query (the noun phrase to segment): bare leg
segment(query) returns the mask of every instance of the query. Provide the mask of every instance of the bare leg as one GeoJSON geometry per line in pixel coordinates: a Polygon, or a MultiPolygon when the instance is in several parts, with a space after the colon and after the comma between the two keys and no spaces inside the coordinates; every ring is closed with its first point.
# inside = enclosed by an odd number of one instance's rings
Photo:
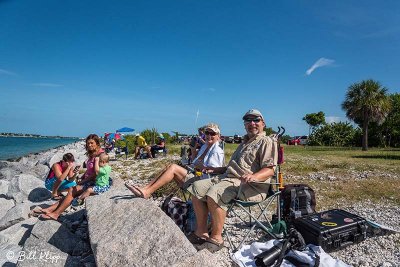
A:
{"type": "Polygon", "coordinates": [[[78,198],[83,200],[87,197],[88,197],[93,194],[94,194],[93,187],[89,187],[88,189],[81,194],[78,198]]]}
{"type": "Polygon", "coordinates": [[[75,186],[77,187],[73,187],[72,191],[69,191],[67,195],[63,200],[59,202],[59,204],[56,209],[52,212],[47,213],[46,215],[51,218],[56,219],[65,211],[65,209],[69,207],[74,198],[75,197],[76,197],[83,193],[83,187],[81,186],[75,186]]]}
{"type": "Polygon", "coordinates": [[[140,147],[138,146],[136,146],[135,151],[135,159],[137,159],[139,155],[140,149],[140,147]]]}
{"type": "Polygon", "coordinates": [[[192,195],[192,200],[193,206],[196,216],[196,221],[197,227],[194,233],[199,237],[206,238],[208,238],[208,225],[207,227],[208,210],[207,203],[200,200],[196,197],[192,195]]]}
{"type": "Polygon", "coordinates": [[[149,158],[153,158],[151,151],[151,147],[150,146],[146,146],[145,149],[148,154],[149,158]]]}
{"type": "MultiPolygon", "coordinates": [[[[207,198],[207,205],[212,217],[212,231],[210,237],[219,243],[223,242],[222,234],[223,228],[225,221],[226,215],[226,211],[224,210],[219,206],[218,206],[212,198],[207,198]]],[[[197,217],[197,212],[196,215],[197,217]]]]}
{"type": "Polygon", "coordinates": [[[158,189],[165,185],[173,180],[179,185],[182,185],[185,179],[187,173],[186,169],[183,168],[175,164],[172,164],[158,177],[154,179],[147,185],[143,188],[139,188],[140,190],[143,194],[144,198],[147,198],[158,189]]]}

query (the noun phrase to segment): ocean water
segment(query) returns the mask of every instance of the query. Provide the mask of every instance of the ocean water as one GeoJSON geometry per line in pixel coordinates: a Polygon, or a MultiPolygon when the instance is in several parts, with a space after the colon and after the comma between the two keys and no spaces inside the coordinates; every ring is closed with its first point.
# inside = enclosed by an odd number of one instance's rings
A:
{"type": "Polygon", "coordinates": [[[78,141],[78,139],[65,139],[47,138],[13,137],[0,137],[0,160],[14,159],[33,153],[39,152],[53,148],[71,143],[78,141]]]}

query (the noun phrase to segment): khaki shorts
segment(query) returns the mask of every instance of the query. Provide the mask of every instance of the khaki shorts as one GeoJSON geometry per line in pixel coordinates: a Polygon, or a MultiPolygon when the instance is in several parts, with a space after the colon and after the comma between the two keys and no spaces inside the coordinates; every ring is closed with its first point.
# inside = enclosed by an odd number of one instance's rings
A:
{"type": "MultiPolygon", "coordinates": [[[[213,178],[200,180],[195,182],[187,189],[191,194],[195,196],[200,200],[206,202],[208,196],[224,210],[227,211],[230,202],[237,197],[241,181],[236,178],[226,178],[222,176],[218,176],[213,178]]],[[[242,191],[239,198],[243,200],[256,201],[261,201],[266,199],[267,195],[270,185],[270,178],[264,183],[260,183],[254,184],[249,183],[242,186],[242,191]]]]}

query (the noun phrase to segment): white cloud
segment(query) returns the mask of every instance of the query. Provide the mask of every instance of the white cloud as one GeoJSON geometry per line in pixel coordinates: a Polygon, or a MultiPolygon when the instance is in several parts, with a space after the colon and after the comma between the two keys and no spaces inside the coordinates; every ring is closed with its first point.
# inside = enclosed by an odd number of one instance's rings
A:
{"type": "Polygon", "coordinates": [[[17,76],[17,74],[13,72],[3,69],[0,69],[0,74],[10,75],[13,76],[17,76]]]}
{"type": "Polygon", "coordinates": [[[44,87],[61,87],[64,85],[49,83],[34,83],[31,85],[35,86],[44,87]]]}
{"type": "Polygon", "coordinates": [[[332,116],[327,116],[326,118],[325,116],[325,121],[330,124],[331,123],[335,123],[333,122],[337,123],[341,121],[341,118],[340,117],[332,116]]]}
{"type": "Polygon", "coordinates": [[[311,74],[315,69],[326,66],[332,65],[335,61],[335,60],[324,58],[320,58],[306,71],[306,75],[311,75],[311,74]]]}

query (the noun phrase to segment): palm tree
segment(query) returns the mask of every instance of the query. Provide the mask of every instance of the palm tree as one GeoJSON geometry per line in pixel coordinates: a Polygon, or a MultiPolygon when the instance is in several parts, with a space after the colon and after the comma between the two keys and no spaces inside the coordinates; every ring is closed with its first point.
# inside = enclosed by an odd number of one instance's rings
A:
{"type": "Polygon", "coordinates": [[[370,122],[376,122],[380,124],[384,121],[390,110],[391,105],[387,93],[387,89],[381,86],[379,82],[369,79],[350,85],[347,90],[346,97],[342,105],[342,109],[346,112],[346,116],[362,127],[363,132],[362,143],[362,150],[365,151],[368,149],[368,126],[370,122]]]}

